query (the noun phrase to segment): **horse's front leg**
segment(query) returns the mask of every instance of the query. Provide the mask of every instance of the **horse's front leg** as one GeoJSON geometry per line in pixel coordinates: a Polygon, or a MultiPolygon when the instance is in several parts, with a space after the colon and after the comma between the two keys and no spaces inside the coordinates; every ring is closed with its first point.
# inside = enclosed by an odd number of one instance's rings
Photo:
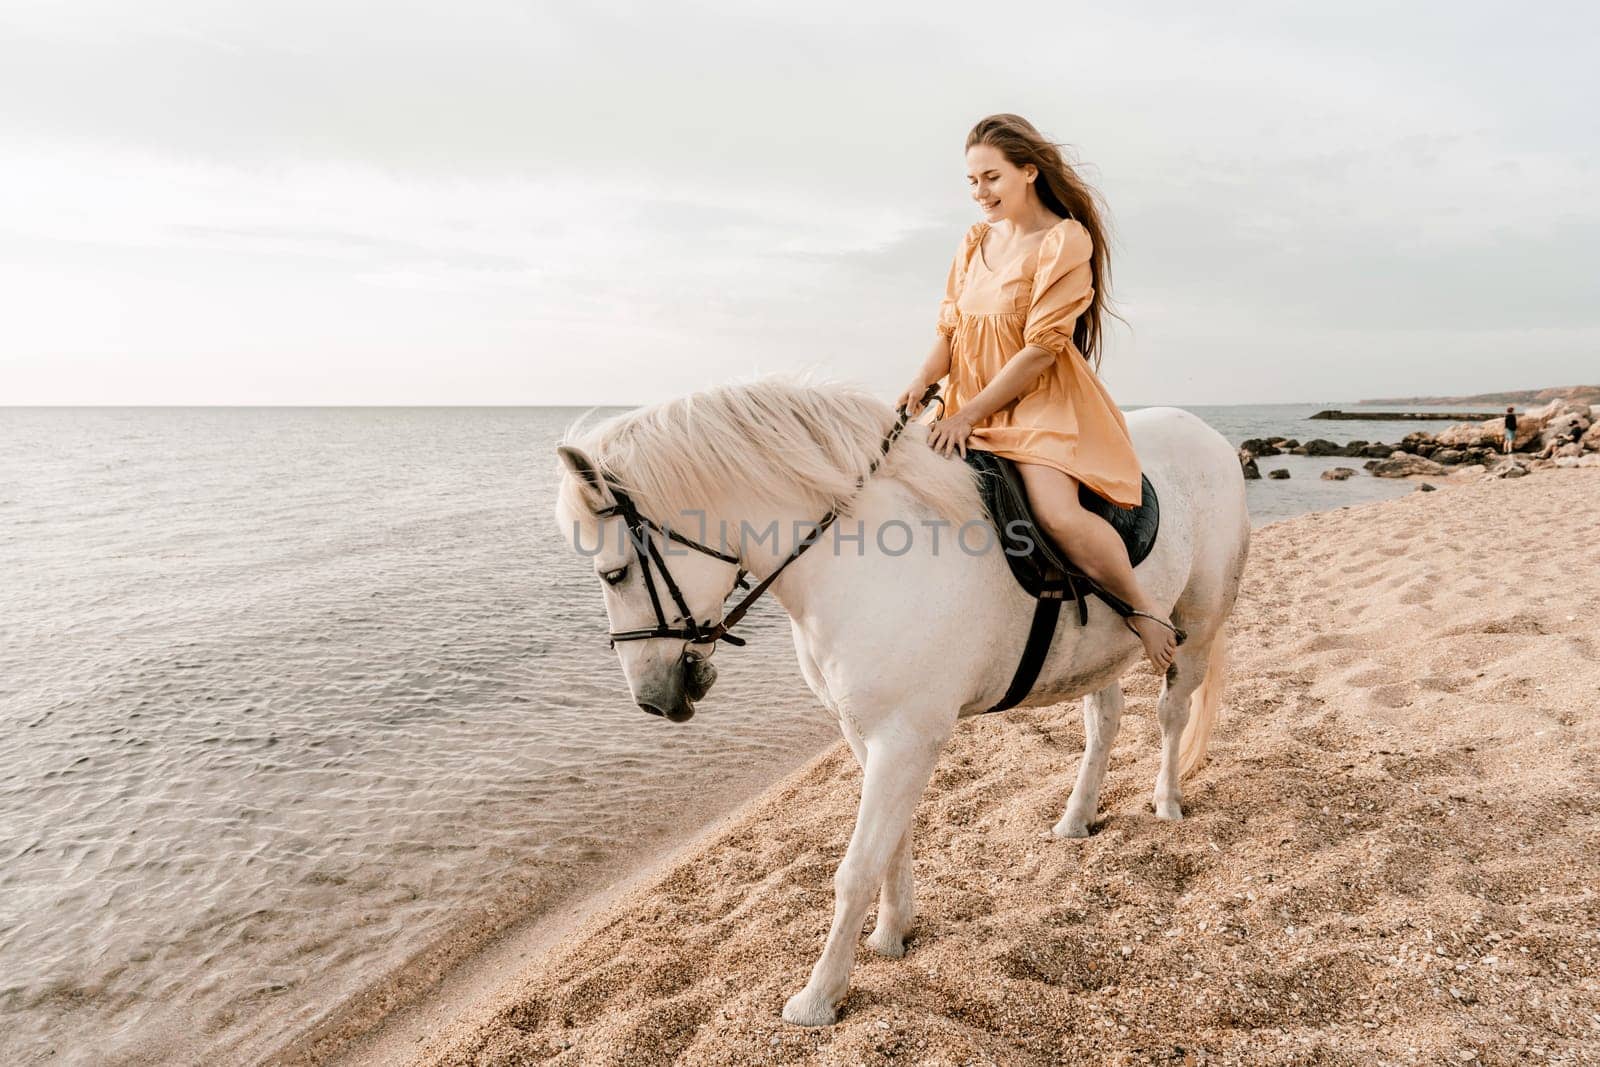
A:
{"type": "MultiPolygon", "coordinates": [[[[786,1002],[782,1015],[787,1022],[803,1025],[828,1025],[836,1020],[835,1006],[846,993],[855,950],[868,906],[902,844],[909,842],[909,831],[916,806],[927,785],[945,737],[908,741],[867,742],[867,755],[858,820],[844,858],[835,875],[836,902],[833,920],[824,949],[805,987],[786,1002]]],[[[909,879],[909,857],[904,874],[909,879]]]]}
{"type": "Polygon", "coordinates": [[[1045,836],[1068,838],[1085,838],[1098,813],[1099,795],[1108,764],[1110,751],[1116,739],[1125,702],[1119,682],[1112,682],[1109,686],[1084,698],[1085,749],[1081,758],[1077,780],[1061,819],[1045,836]]]}

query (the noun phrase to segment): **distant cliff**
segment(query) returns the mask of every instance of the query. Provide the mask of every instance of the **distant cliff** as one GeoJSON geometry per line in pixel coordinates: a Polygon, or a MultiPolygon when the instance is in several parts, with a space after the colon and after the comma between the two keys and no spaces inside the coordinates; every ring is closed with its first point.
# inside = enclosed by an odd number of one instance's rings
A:
{"type": "Polygon", "coordinates": [[[1586,404],[1600,404],[1600,385],[1578,385],[1534,390],[1506,391],[1460,396],[1421,396],[1362,399],[1360,404],[1424,405],[1537,404],[1542,404],[1555,399],[1567,399],[1586,404]]]}

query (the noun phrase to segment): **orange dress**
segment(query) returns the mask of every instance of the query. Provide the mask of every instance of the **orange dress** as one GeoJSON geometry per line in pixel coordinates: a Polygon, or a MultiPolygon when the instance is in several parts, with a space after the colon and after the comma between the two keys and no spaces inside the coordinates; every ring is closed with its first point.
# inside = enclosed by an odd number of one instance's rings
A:
{"type": "Polygon", "coordinates": [[[1037,345],[1055,354],[1055,360],[1025,392],[974,427],[969,444],[1018,461],[1041,464],[1064,472],[1120,507],[1133,507],[1141,502],[1141,471],[1123,415],[1072,340],[1073,326],[1092,300],[1091,239],[1083,225],[1067,218],[1042,232],[1032,249],[993,270],[983,257],[982,240],[990,225],[978,222],[966,234],[949,271],[937,330],[949,339],[952,357],[945,396],[949,415],[955,413],[998,375],[1004,365],[1026,345],[1037,345]]]}

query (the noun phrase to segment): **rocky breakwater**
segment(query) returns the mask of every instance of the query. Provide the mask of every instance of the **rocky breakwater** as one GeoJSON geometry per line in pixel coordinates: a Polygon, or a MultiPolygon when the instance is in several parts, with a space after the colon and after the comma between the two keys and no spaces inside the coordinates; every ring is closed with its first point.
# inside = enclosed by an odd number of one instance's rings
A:
{"type": "MultiPolygon", "coordinates": [[[[1510,455],[1503,454],[1503,416],[1454,424],[1436,434],[1419,431],[1408,434],[1396,444],[1358,440],[1342,445],[1319,438],[1302,443],[1294,438],[1257,438],[1244,441],[1238,452],[1246,478],[1260,478],[1255,459],[1274,455],[1335,456],[1365,459],[1364,468],[1376,477],[1435,476],[1478,473],[1492,478],[1519,477],[1538,470],[1562,467],[1600,467],[1600,406],[1569,399],[1557,399],[1518,415],[1518,425],[1510,455]]],[[[1349,468],[1335,468],[1339,473],[1325,472],[1324,477],[1339,480],[1349,468]]]]}
{"type": "MultiPolygon", "coordinates": [[[[1342,457],[1380,459],[1388,457],[1401,446],[1355,440],[1342,445],[1319,437],[1302,443],[1296,438],[1275,437],[1246,439],[1239,447],[1239,457],[1246,479],[1261,478],[1261,473],[1255,460],[1260,457],[1287,454],[1320,457],[1342,457]]],[[[1288,477],[1287,472],[1282,472],[1274,477],[1288,477]]]]}

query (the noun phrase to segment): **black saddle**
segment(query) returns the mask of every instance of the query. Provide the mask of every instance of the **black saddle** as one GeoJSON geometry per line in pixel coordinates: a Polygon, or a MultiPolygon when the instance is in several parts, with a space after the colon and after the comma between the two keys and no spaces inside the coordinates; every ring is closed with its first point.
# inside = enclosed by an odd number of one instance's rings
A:
{"type": "MultiPolygon", "coordinates": [[[[1069,577],[1088,580],[1071,564],[1036,522],[1020,475],[1013,460],[985,451],[969,449],[965,458],[975,477],[986,509],[1010,568],[1022,588],[1034,597],[1061,599],[1069,577]]],[[[1142,503],[1136,508],[1120,508],[1080,483],[1079,502],[1087,510],[1107,520],[1123,540],[1132,565],[1136,567],[1148,556],[1156,541],[1159,525],[1159,502],[1150,480],[1142,476],[1142,503]]]]}
{"type": "MultiPolygon", "coordinates": [[[[1087,623],[1087,597],[1098,596],[1126,619],[1133,608],[1097,585],[1073,565],[1036,523],[1023,483],[1013,461],[986,451],[967,449],[966,460],[975,477],[988,516],[995,527],[997,542],[1020,586],[1038,601],[1027,641],[1016,672],[1005,696],[988,711],[999,711],[1013,706],[1029,694],[1051,644],[1062,601],[1076,601],[1080,626],[1087,623]]],[[[1137,508],[1120,508],[1080,483],[1080,505],[1107,520],[1123,539],[1132,565],[1137,566],[1152,552],[1159,530],[1159,502],[1149,478],[1142,476],[1142,502],[1137,508]]]]}

